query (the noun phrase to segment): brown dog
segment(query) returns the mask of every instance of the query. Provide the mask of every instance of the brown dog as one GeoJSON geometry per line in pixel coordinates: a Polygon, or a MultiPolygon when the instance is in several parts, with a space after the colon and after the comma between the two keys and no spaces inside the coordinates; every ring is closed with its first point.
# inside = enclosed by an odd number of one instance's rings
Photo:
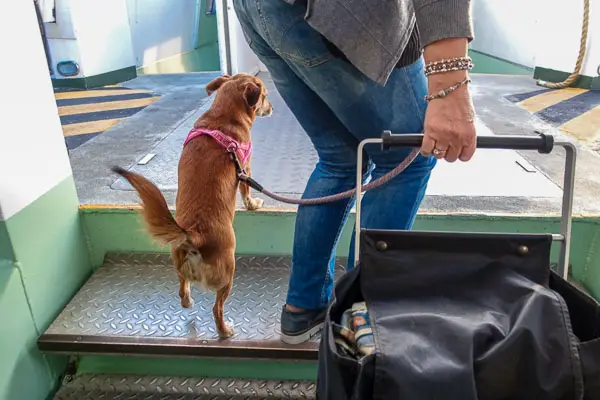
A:
{"type": "MultiPolygon", "coordinates": [[[[246,208],[254,211],[262,206],[262,200],[251,198],[249,186],[238,182],[235,165],[226,147],[236,147],[248,146],[251,138],[250,131],[256,116],[271,116],[272,106],[266,96],[267,92],[261,80],[251,75],[239,74],[234,76],[222,76],[209,83],[206,88],[208,95],[217,92],[212,106],[195,123],[181,154],[178,169],[178,191],[176,201],[176,218],[173,217],[160,190],[146,178],[118,167],[112,169],[129,181],[139,194],[143,207],[143,215],[150,233],[158,242],[171,245],[171,256],[179,277],[179,293],[182,307],[188,308],[193,306],[190,290],[190,282],[197,282],[207,289],[216,292],[216,299],[213,309],[215,324],[220,337],[225,338],[233,335],[233,328],[224,321],[223,313],[224,305],[232,287],[235,268],[235,249],[236,243],[233,222],[238,187],[246,208]],[[207,132],[216,132],[220,137],[208,137],[207,132]],[[191,136],[192,132],[202,132],[199,136],[191,136]],[[229,141],[223,145],[223,136],[229,141]]],[[[250,157],[241,164],[250,176],[250,157]]]]}

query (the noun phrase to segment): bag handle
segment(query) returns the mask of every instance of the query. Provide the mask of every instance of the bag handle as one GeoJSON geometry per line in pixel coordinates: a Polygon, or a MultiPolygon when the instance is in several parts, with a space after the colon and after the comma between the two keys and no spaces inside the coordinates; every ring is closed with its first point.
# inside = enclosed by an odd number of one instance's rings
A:
{"type": "MultiPolygon", "coordinates": [[[[550,153],[556,145],[564,148],[566,153],[561,217],[560,234],[552,234],[553,241],[560,242],[559,260],[556,272],[565,279],[568,279],[570,246],[572,223],[572,215],[577,147],[570,142],[566,141],[555,141],[552,135],[540,133],[536,136],[478,136],[476,148],[482,149],[529,150],[536,150],[541,153],[546,154],[550,153]]],[[[394,134],[389,131],[383,131],[381,138],[372,138],[361,141],[358,148],[357,163],[356,186],[355,257],[355,265],[358,265],[360,253],[360,223],[362,195],[362,177],[363,173],[362,168],[364,147],[369,144],[381,144],[383,151],[399,147],[421,147],[424,134],[394,134]]]]}

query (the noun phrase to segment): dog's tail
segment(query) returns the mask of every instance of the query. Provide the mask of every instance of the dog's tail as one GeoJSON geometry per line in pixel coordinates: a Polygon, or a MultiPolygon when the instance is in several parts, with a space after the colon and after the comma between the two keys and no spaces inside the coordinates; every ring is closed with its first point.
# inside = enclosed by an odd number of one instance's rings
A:
{"type": "Polygon", "coordinates": [[[149,233],[159,242],[163,244],[181,244],[188,241],[188,232],[179,226],[168,208],[167,202],[158,188],[154,184],[144,177],[140,175],[126,170],[115,165],[111,170],[126,179],[135,189],[139,195],[144,209],[143,214],[149,233]]]}

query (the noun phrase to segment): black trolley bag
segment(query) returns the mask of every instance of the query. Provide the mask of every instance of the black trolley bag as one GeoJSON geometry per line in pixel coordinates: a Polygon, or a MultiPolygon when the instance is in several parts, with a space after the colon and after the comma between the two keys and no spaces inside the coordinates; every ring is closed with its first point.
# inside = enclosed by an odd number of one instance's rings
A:
{"type": "MultiPolygon", "coordinates": [[[[317,399],[325,399],[493,400],[521,399],[526,400],[571,399],[600,400],[600,307],[598,302],[567,281],[576,149],[570,142],[554,142],[553,136],[543,135],[536,136],[478,136],[477,147],[491,149],[535,150],[548,154],[555,145],[563,147],[566,153],[561,228],[561,234],[527,234],[360,230],[361,201],[356,197],[356,266],[344,274],[335,285],[333,300],[327,312],[319,350],[317,399]],[[362,301],[366,303],[376,352],[362,357],[351,357],[337,345],[334,330],[345,310],[362,301]],[[560,245],[556,273],[550,269],[550,251],[553,241],[560,245]]],[[[364,145],[380,142],[384,149],[397,146],[420,147],[422,135],[394,135],[385,131],[381,139],[367,139],[360,144],[358,154],[357,193],[362,193],[362,160],[364,145]]]]}

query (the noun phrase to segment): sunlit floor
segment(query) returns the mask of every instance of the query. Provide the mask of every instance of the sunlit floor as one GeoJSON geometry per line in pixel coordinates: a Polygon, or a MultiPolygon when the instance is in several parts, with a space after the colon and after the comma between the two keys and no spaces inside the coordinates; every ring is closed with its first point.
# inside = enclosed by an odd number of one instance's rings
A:
{"type": "MultiPolygon", "coordinates": [[[[286,193],[296,197],[301,194],[317,159],[316,154],[310,141],[277,92],[267,73],[260,75],[266,83],[276,112],[272,118],[257,118],[253,130],[253,146],[254,150],[252,170],[255,177],[262,185],[275,192],[286,193]]],[[[514,151],[480,151],[471,164],[454,163],[440,163],[435,170],[429,186],[429,195],[496,196],[558,197],[562,194],[559,188],[533,167],[514,151]]],[[[161,189],[173,191],[177,188],[176,172],[180,149],[195,120],[204,110],[200,109],[197,113],[191,115],[151,151],[156,156],[147,164],[134,166],[133,170],[150,177],[161,189]]],[[[130,190],[130,185],[121,179],[111,185],[114,190],[130,190]]],[[[485,125],[479,124],[478,135],[492,135],[485,125]]]]}
{"type": "MultiPolygon", "coordinates": [[[[177,185],[177,164],[183,141],[197,117],[209,107],[212,98],[204,99],[204,85],[214,77],[201,74],[184,74],[179,75],[146,75],[128,83],[131,89],[144,89],[159,93],[173,87],[181,88],[161,95],[161,98],[140,112],[71,152],[71,159],[78,188],[80,201],[85,204],[137,204],[138,198],[129,185],[110,173],[110,166],[116,164],[144,174],[162,189],[169,204],[174,204],[177,185]]],[[[559,210],[562,180],[562,153],[544,156],[527,152],[480,150],[470,164],[439,162],[432,176],[422,211],[441,212],[492,212],[547,213],[559,210]]],[[[300,196],[316,161],[316,155],[308,138],[276,91],[268,74],[262,73],[262,77],[269,87],[276,112],[272,117],[258,119],[253,129],[253,175],[264,186],[278,193],[296,197],[300,196]]],[[[530,77],[473,75],[473,94],[478,116],[478,135],[534,134],[535,128],[552,128],[541,119],[506,99],[510,94],[531,92],[538,89],[530,77]]],[[[580,193],[585,199],[585,210],[600,206],[592,204],[599,193],[598,185],[585,184],[586,191],[580,193]]],[[[294,209],[295,207],[265,199],[266,208],[294,209]]],[[[590,150],[586,150],[581,162],[588,162],[590,150]]]]}
{"type": "MultiPolygon", "coordinates": [[[[160,98],[136,114],[123,120],[75,149],[70,154],[80,200],[84,204],[130,204],[139,201],[134,191],[110,172],[110,166],[117,164],[144,174],[156,183],[164,192],[169,204],[174,204],[177,186],[176,168],[183,141],[196,118],[210,106],[211,99],[206,98],[205,85],[220,73],[145,74],[122,85],[133,90],[147,91],[160,98]]],[[[594,143],[582,139],[590,136],[589,131],[597,128],[598,110],[591,95],[579,89],[552,92],[539,88],[527,70],[515,71],[516,66],[472,51],[476,65],[473,77],[472,91],[478,117],[478,135],[535,135],[535,130],[542,129],[581,143],[578,172],[579,188],[576,195],[583,199],[575,204],[587,212],[600,211],[600,205],[596,200],[600,192],[596,171],[600,170],[600,158],[594,151],[594,143]],[[561,123],[546,117],[560,115],[561,123]],[[564,107],[570,102],[577,102],[577,107],[564,107]]],[[[440,162],[434,172],[421,210],[435,212],[556,212],[559,208],[563,169],[563,154],[560,150],[548,156],[530,152],[498,151],[478,151],[473,161],[467,164],[440,162]]],[[[276,91],[268,74],[262,72],[261,76],[270,87],[276,112],[272,118],[257,120],[253,130],[254,149],[253,172],[259,182],[273,191],[295,197],[300,196],[316,161],[316,155],[308,138],[276,91]]],[[[267,207],[292,210],[296,207],[264,199],[267,207]]]]}

